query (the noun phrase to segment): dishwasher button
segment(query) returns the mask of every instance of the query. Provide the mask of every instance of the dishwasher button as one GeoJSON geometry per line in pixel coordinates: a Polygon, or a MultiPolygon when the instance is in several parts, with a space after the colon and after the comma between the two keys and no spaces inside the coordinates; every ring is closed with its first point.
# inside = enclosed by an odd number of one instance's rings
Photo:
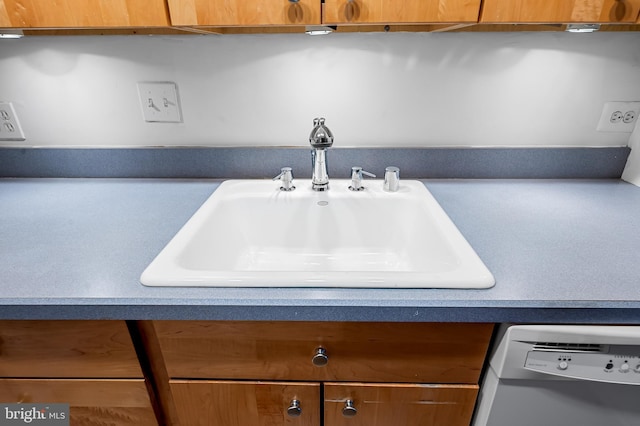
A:
{"type": "Polygon", "coordinates": [[[568,363],[565,361],[560,361],[557,367],[560,370],[566,370],[568,367],[568,363]]]}
{"type": "Polygon", "coordinates": [[[607,363],[605,367],[605,371],[610,371],[612,370],[614,365],[612,364],[614,363],[610,362],[608,363],[607,363]]]}
{"type": "Polygon", "coordinates": [[[626,362],[622,364],[619,369],[620,372],[625,373],[629,372],[630,368],[629,364],[626,362]]]}

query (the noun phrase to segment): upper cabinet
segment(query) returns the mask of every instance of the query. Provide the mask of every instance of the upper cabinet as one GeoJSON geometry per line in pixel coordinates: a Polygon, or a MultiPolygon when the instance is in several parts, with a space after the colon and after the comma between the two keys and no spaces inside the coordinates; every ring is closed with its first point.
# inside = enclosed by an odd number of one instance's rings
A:
{"type": "Polygon", "coordinates": [[[60,0],[56,1],[38,0],[0,0],[0,27],[7,28],[73,28],[146,27],[161,27],[170,25],[167,7],[165,0],[60,0]]]}
{"type": "Polygon", "coordinates": [[[321,23],[321,10],[320,0],[272,0],[266,1],[244,0],[168,0],[171,19],[172,24],[176,26],[251,26],[274,25],[315,25],[321,23]]]}
{"type": "Polygon", "coordinates": [[[325,0],[323,18],[324,24],[373,23],[385,24],[396,23],[476,23],[478,19],[481,0],[404,0],[400,1],[394,0],[325,0]]]}
{"type": "Polygon", "coordinates": [[[484,0],[480,23],[635,23],[638,18],[640,7],[640,0],[563,0],[559,1],[537,0],[484,0]]]}
{"type": "MultiPolygon", "coordinates": [[[[55,0],[0,0],[0,28],[31,30],[25,32],[43,34],[47,28],[56,33],[87,34],[127,32],[141,33],[244,32],[302,32],[307,25],[336,25],[343,31],[388,31],[394,24],[403,31],[446,31],[483,24],[564,24],[573,23],[640,24],[640,0],[371,0],[55,0]]],[[[508,25],[480,25],[484,30],[497,31],[516,27],[508,25]]],[[[626,30],[637,30],[639,25],[631,25],[626,30]]],[[[612,24],[617,30],[625,26],[612,24]]]]}

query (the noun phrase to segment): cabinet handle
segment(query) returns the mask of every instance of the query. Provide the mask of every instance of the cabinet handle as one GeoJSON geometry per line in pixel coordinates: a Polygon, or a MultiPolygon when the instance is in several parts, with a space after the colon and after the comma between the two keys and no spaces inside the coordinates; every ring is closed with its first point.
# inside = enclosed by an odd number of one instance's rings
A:
{"type": "Polygon", "coordinates": [[[298,417],[302,414],[302,410],[300,406],[300,401],[296,399],[293,399],[290,403],[290,405],[287,410],[287,414],[291,417],[298,417]]]}
{"type": "Polygon", "coordinates": [[[345,405],[342,411],[343,416],[348,417],[354,417],[357,413],[357,409],[355,408],[353,400],[345,400],[345,405]]]}
{"type": "Polygon", "coordinates": [[[326,349],[319,346],[316,350],[316,354],[313,356],[312,361],[313,365],[314,365],[318,367],[322,367],[327,365],[329,360],[328,356],[326,353],[326,349]]]}
{"type": "Polygon", "coordinates": [[[289,0],[290,3],[299,3],[300,0],[289,0]]]}

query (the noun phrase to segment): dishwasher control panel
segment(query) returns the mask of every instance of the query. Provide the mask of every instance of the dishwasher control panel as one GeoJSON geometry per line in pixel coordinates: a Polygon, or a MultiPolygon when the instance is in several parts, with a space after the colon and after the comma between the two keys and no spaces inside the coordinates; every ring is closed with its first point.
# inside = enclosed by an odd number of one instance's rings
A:
{"type": "Polygon", "coordinates": [[[524,368],[531,371],[569,378],[601,382],[640,385],[640,352],[637,347],[633,348],[627,347],[619,347],[617,351],[613,345],[607,353],[599,353],[560,351],[544,351],[534,350],[527,353],[524,368]]]}

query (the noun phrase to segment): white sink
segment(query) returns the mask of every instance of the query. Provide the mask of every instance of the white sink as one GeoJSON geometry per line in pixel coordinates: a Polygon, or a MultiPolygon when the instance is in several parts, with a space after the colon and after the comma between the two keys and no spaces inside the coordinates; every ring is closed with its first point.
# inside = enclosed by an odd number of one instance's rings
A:
{"type": "Polygon", "coordinates": [[[232,180],[223,182],[143,272],[141,282],[148,286],[259,287],[352,287],[413,288],[488,288],[494,286],[494,278],[472,248],[423,184],[418,181],[402,180],[399,192],[391,193],[382,190],[382,180],[366,180],[364,192],[348,191],[351,180],[334,180],[330,184],[330,191],[314,192],[309,180],[295,180],[297,189],[291,192],[280,191],[278,182],[267,180],[232,180]]]}

